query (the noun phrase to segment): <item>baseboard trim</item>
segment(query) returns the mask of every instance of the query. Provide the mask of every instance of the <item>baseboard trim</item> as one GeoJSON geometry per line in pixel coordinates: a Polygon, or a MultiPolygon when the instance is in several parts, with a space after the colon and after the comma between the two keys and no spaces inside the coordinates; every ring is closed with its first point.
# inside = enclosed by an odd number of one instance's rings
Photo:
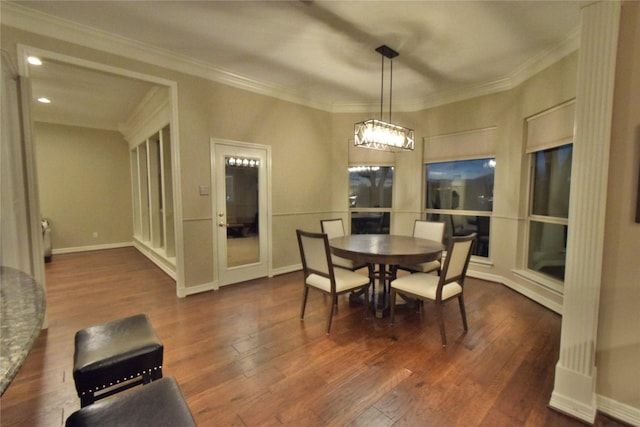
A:
{"type": "Polygon", "coordinates": [[[181,298],[200,293],[205,292],[218,290],[220,288],[213,282],[209,282],[198,285],[180,288],[177,289],[177,296],[181,298]]]}
{"type": "Polygon", "coordinates": [[[469,269],[467,272],[467,276],[480,279],[499,283],[514,290],[515,291],[553,311],[559,314],[562,314],[562,306],[553,301],[547,299],[514,281],[508,279],[502,276],[469,269]]]}
{"type": "Polygon", "coordinates": [[[275,276],[289,273],[302,270],[302,264],[294,264],[296,265],[292,265],[275,269],[272,270],[272,275],[275,276]]]}
{"type": "Polygon", "coordinates": [[[121,243],[116,243],[97,245],[74,247],[62,248],[52,249],[52,255],[61,254],[81,252],[102,250],[119,248],[135,246],[133,242],[119,242],[121,243]]]}
{"type": "Polygon", "coordinates": [[[633,426],[640,427],[640,409],[636,408],[630,406],[607,397],[600,395],[596,395],[597,406],[599,411],[618,420],[629,424],[633,426]]]}
{"type": "Polygon", "coordinates": [[[580,420],[592,425],[594,424],[596,413],[596,408],[589,406],[553,391],[549,404],[550,407],[555,410],[569,416],[580,420]]]}
{"type": "Polygon", "coordinates": [[[175,265],[171,264],[165,257],[157,253],[157,252],[134,239],[133,245],[136,249],[162,270],[166,274],[174,280],[177,280],[176,277],[175,265]]]}

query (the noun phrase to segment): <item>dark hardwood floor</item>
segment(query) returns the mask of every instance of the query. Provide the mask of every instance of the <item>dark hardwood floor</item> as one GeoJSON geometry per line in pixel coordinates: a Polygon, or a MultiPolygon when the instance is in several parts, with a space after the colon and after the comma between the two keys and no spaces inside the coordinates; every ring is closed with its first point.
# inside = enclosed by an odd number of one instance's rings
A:
{"type": "MultiPolygon", "coordinates": [[[[147,314],[165,347],[164,375],[175,377],[199,426],[580,426],[584,424],[548,408],[559,345],[561,317],[501,285],[468,278],[465,294],[470,332],[463,334],[457,303],[444,307],[449,346],[443,350],[432,307],[427,303],[423,316],[405,308],[398,309],[396,323],[390,326],[388,319],[364,318],[362,307],[349,304],[346,296],[341,298],[330,336],[324,334],[328,300],[318,293],[310,293],[305,321],[299,321],[302,272],[225,287],[217,291],[177,299],[174,282],[132,248],[55,256],[46,267],[49,329],[41,332],[30,355],[1,400],[1,426],[60,426],[79,405],[72,378],[73,334],[81,328],[141,312],[147,314]]],[[[598,414],[597,426],[620,426],[624,424],[598,414]]]]}

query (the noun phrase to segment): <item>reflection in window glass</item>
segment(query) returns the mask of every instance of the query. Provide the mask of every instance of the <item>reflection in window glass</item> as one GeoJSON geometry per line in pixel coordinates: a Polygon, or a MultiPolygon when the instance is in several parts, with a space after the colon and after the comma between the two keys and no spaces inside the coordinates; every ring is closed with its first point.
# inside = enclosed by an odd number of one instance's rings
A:
{"type": "Polygon", "coordinates": [[[426,209],[454,209],[478,211],[492,211],[495,163],[495,159],[479,159],[426,164],[426,209]]]}
{"type": "Polygon", "coordinates": [[[427,215],[427,221],[441,222],[445,222],[445,229],[444,244],[448,246],[451,236],[465,236],[473,233],[477,233],[477,237],[473,255],[485,257],[489,256],[490,217],[491,216],[484,216],[436,214],[432,213],[427,215]]]}
{"type": "Polygon", "coordinates": [[[489,257],[490,225],[491,214],[493,207],[493,191],[496,161],[492,158],[479,159],[434,163],[426,164],[426,206],[427,220],[445,222],[445,244],[448,244],[451,236],[464,236],[473,233],[478,233],[473,255],[485,257],[489,257]]]}
{"type": "Polygon", "coordinates": [[[532,172],[531,202],[529,222],[529,243],[527,261],[527,267],[532,270],[563,282],[565,271],[566,243],[567,236],[571,169],[572,159],[572,144],[566,145],[536,152],[532,154],[533,167],[532,172]]]}
{"type": "Polygon", "coordinates": [[[535,271],[552,277],[563,282],[565,271],[566,243],[568,225],[531,221],[530,224],[529,247],[528,268],[535,271]]]}
{"type": "Polygon", "coordinates": [[[570,181],[572,158],[572,145],[567,145],[534,153],[533,185],[532,214],[555,217],[568,218],[569,203],[570,181]]]}
{"type": "Polygon", "coordinates": [[[389,234],[390,230],[390,212],[369,212],[351,212],[351,234],[389,234]]]}
{"type": "Polygon", "coordinates": [[[357,207],[362,208],[392,208],[393,167],[363,166],[349,167],[349,181],[350,185],[349,204],[351,208],[357,207]]]}

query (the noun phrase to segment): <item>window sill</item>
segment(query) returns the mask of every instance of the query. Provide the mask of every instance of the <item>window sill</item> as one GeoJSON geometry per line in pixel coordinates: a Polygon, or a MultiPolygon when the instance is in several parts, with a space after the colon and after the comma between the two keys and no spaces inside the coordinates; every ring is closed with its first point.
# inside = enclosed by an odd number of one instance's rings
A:
{"type": "Polygon", "coordinates": [[[470,260],[470,264],[485,267],[493,267],[494,263],[488,258],[479,256],[472,256],[470,260]]]}
{"type": "Polygon", "coordinates": [[[523,270],[517,269],[511,271],[518,276],[543,287],[561,296],[564,294],[563,289],[563,283],[549,278],[543,275],[533,272],[529,270],[523,270]]]}

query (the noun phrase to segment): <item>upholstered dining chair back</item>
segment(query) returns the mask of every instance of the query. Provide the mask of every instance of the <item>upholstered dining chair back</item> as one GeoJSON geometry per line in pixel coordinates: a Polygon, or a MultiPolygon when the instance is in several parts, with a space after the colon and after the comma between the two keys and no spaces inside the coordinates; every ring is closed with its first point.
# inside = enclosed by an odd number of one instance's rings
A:
{"type": "Polygon", "coordinates": [[[442,242],[444,237],[445,223],[441,222],[427,221],[420,220],[416,220],[414,224],[413,237],[423,238],[435,241],[442,242]]]}
{"type": "Polygon", "coordinates": [[[318,274],[326,277],[330,277],[332,268],[330,257],[328,258],[329,249],[328,240],[326,234],[310,233],[299,231],[298,236],[301,258],[305,275],[314,274],[318,274]]]}
{"type": "Polygon", "coordinates": [[[336,237],[340,237],[345,236],[344,225],[342,219],[331,219],[327,220],[321,220],[321,227],[323,233],[327,234],[328,238],[331,239],[336,237]]]}
{"type": "MultiPolygon", "coordinates": [[[[413,237],[426,239],[436,241],[442,243],[444,239],[445,223],[432,221],[416,220],[414,224],[413,237]]],[[[442,261],[441,263],[441,257],[436,260],[418,264],[408,265],[400,265],[399,269],[408,271],[413,273],[418,272],[426,273],[433,272],[440,272],[442,261]]]]}
{"type": "Polygon", "coordinates": [[[333,268],[328,237],[326,233],[314,233],[296,230],[304,274],[304,283],[300,318],[304,319],[307,298],[309,289],[312,288],[330,296],[329,310],[326,333],[330,333],[331,326],[334,309],[338,303],[338,295],[361,289],[365,302],[365,314],[369,312],[369,296],[370,277],[342,268],[333,268]]]}
{"type": "Polygon", "coordinates": [[[472,248],[476,235],[472,234],[471,236],[453,237],[447,252],[447,256],[444,263],[443,272],[443,280],[440,281],[444,284],[463,279],[466,274],[472,250],[472,248]]]}
{"type": "MultiPolygon", "coordinates": [[[[320,221],[322,232],[326,234],[329,239],[345,236],[345,232],[342,218],[336,219],[328,219],[320,221]]],[[[365,267],[369,267],[366,263],[361,263],[357,264],[352,260],[340,257],[332,254],[331,259],[334,266],[354,271],[365,267]]],[[[372,270],[370,269],[369,273],[372,274],[372,270]]]]}

